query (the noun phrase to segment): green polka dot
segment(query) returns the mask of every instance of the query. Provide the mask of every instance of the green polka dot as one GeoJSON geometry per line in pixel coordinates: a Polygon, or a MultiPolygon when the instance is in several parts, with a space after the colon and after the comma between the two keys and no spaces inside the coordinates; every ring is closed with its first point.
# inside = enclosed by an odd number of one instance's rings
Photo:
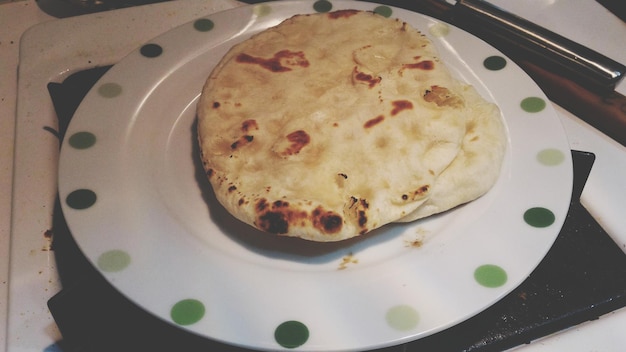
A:
{"type": "Polygon", "coordinates": [[[322,13],[329,12],[332,8],[332,4],[330,1],[324,0],[317,0],[313,5],[313,9],[318,12],[322,13]]]}
{"type": "Polygon", "coordinates": [[[190,325],[195,323],[199,321],[204,317],[205,313],[205,307],[203,303],[198,300],[194,299],[185,299],[178,302],[171,308],[170,315],[174,322],[180,325],[190,325]]]}
{"type": "Polygon", "coordinates": [[[439,22],[429,27],[429,32],[432,36],[437,37],[444,37],[448,35],[450,30],[450,28],[447,24],[439,22]]]}
{"type": "Polygon", "coordinates": [[[85,149],[89,148],[95,144],[96,140],[95,135],[89,132],[78,132],[69,137],[68,141],[69,145],[77,149],[85,149]]]}
{"type": "Polygon", "coordinates": [[[302,345],[308,340],[309,336],[309,331],[307,327],[302,323],[298,321],[286,321],[281,324],[275,329],[274,336],[277,343],[286,348],[294,348],[298,347],[302,345]]]}
{"type": "Polygon", "coordinates": [[[537,160],[542,164],[548,166],[553,166],[561,164],[565,159],[565,155],[561,150],[555,149],[544,149],[537,154],[537,160]]]}
{"type": "Polygon", "coordinates": [[[483,62],[484,67],[492,71],[497,71],[503,69],[506,65],[507,64],[506,59],[500,56],[491,56],[486,58],[483,62]]]}
{"type": "Polygon", "coordinates": [[[80,189],[72,192],[66,197],[66,204],[71,208],[80,210],[82,209],[86,209],[90,207],[95,203],[97,198],[95,193],[93,191],[86,189],[80,189]]]}
{"type": "Polygon", "coordinates": [[[379,6],[374,9],[374,13],[376,13],[384,17],[388,17],[387,18],[391,16],[393,12],[391,8],[387,6],[382,5],[380,6],[379,6]]]}
{"type": "Polygon", "coordinates": [[[393,328],[397,330],[404,331],[410,330],[415,328],[419,321],[419,316],[416,310],[410,306],[406,305],[399,305],[391,308],[387,311],[386,318],[387,323],[393,328]]]}
{"type": "Polygon", "coordinates": [[[260,17],[269,15],[272,11],[272,7],[266,4],[261,4],[256,6],[253,9],[254,14],[260,17]]]}
{"type": "Polygon", "coordinates": [[[43,349],[43,352],[63,352],[63,349],[56,343],[52,343],[54,344],[49,345],[43,349]]]}
{"type": "Polygon", "coordinates": [[[197,19],[193,24],[194,29],[201,32],[207,32],[213,29],[214,27],[214,23],[212,20],[208,19],[197,19]]]}
{"type": "Polygon", "coordinates": [[[160,45],[156,44],[144,44],[140,49],[140,54],[148,58],[154,58],[159,56],[163,53],[163,49],[160,45]]]}
{"type": "Polygon", "coordinates": [[[527,112],[534,113],[542,111],[546,106],[546,102],[544,99],[537,97],[529,97],[524,99],[523,99],[520,105],[523,110],[527,112]]]}
{"type": "Polygon", "coordinates": [[[535,207],[529,209],[525,211],[523,217],[525,222],[529,225],[534,227],[541,228],[547,227],[553,224],[555,220],[555,216],[553,212],[545,208],[539,207],[535,207]]]}
{"type": "Polygon", "coordinates": [[[118,272],[128,267],[131,261],[131,258],[129,254],[121,250],[110,250],[100,255],[97,260],[97,267],[103,271],[108,272],[118,272]]]}
{"type": "Polygon", "coordinates": [[[507,280],[507,274],[505,270],[500,267],[496,265],[491,264],[487,264],[478,267],[474,272],[474,277],[477,282],[481,285],[486,287],[493,288],[499,287],[505,284],[507,280]]]}
{"type": "Polygon", "coordinates": [[[119,84],[115,83],[105,83],[101,85],[100,85],[98,89],[98,94],[106,98],[113,98],[119,96],[122,92],[122,88],[119,84]]]}

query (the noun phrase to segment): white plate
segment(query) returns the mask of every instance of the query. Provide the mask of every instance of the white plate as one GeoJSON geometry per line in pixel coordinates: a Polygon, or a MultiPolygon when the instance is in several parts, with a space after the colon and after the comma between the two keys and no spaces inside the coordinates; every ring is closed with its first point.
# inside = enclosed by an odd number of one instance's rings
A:
{"type": "Polygon", "coordinates": [[[81,249],[112,285],[144,309],[165,320],[196,333],[226,343],[268,350],[295,348],[314,351],[357,350],[394,345],[430,335],[473,316],[504,297],[531,273],[555,241],[568,210],[572,184],[572,162],[568,144],[556,114],[542,92],[524,72],[492,47],[457,28],[409,11],[363,2],[323,1],[284,1],[246,6],[201,18],[159,36],[118,63],[90,91],[70,124],[61,152],[59,186],[65,217],[81,249]],[[194,133],[195,105],[205,78],[230,46],[295,14],[327,11],[330,4],[332,10],[350,8],[376,11],[406,21],[433,39],[442,57],[458,78],[473,84],[486,98],[500,105],[510,137],[501,177],[491,191],[480,199],[446,213],[409,224],[390,225],[362,238],[334,244],[322,244],[264,235],[233,219],[217,204],[199,165],[194,133]],[[485,58],[497,56],[507,64],[499,69],[484,64],[485,58]],[[527,111],[523,108],[540,106],[539,111],[527,111]]]}

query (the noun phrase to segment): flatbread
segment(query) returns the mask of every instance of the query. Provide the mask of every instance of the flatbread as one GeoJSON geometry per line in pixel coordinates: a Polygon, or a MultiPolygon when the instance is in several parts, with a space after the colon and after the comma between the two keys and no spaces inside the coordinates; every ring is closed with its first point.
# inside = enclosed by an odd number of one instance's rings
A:
{"type": "Polygon", "coordinates": [[[396,222],[409,222],[445,211],[478,198],[490,190],[499,177],[502,162],[506,148],[506,134],[500,117],[500,112],[496,105],[482,102],[482,98],[472,86],[465,86],[463,95],[468,102],[475,102],[467,105],[469,110],[467,117],[466,130],[461,149],[453,161],[438,177],[428,200],[414,211],[401,219],[396,222]]]}
{"type": "Polygon", "coordinates": [[[471,157],[494,144],[472,144],[469,132],[496,139],[498,148],[502,149],[504,137],[498,109],[467,87],[454,79],[439,58],[433,44],[418,31],[400,20],[386,18],[371,12],[344,10],[322,14],[297,15],[234,46],[213,70],[204,87],[197,107],[199,140],[203,164],[218,200],[236,218],[266,232],[316,241],[337,241],[361,235],[391,222],[407,221],[448,209],[485,192],[492,185],[486,183],[470,197],[456,197],[454,181],[467,164],[498,176],[499,157],[471,157]],[[487,113],[482,119],[473,115],[487,113]],[[420,212],[421,206],[428,206],[428,210],[420,212]]]}

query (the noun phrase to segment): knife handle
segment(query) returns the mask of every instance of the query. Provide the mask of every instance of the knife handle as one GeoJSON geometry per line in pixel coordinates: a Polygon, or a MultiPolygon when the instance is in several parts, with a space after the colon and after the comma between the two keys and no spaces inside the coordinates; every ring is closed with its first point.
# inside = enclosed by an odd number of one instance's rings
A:
{"type": "Polygon", "coordinates": [[[614,91],[607,94],[599,94],[588,89],[526,60],[520,60],[516,63],[529,74],[544,91],[549,99],[591,125],[622,145],[626,148],[626,96],[614,91]]]}
{"type": "Polygon", "coordinates": [[[626,72],[626,66],[619,63],[595,51],[568,39],[482,0],[457,0],[454,10],[454,19],[476,30],[483,31],[523,50],[538,56],[547,64],[546,68],[554,70],[586,87],[605,92],[609,92],[615,89],[615,85],[621,80],[626,72]]]}

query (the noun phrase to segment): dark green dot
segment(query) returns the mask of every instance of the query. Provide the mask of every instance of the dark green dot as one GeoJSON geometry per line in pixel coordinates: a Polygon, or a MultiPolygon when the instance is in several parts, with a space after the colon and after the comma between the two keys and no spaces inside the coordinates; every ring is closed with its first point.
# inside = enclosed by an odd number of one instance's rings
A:
{"type": "Polygon", "coordinates": [[[503,69],[506,65],[507,64],[506,59],[500,56],[491,56],[486,58],[483,62],[484,67],[488,69],[489,70],[495,71],[503,69]]]}
{"type": "Polygon", "coordinates": [[[68,141],[70,145],[74,148],[79,149],[85,149],[89,148],[95,144],[96,140],[95,135],[89,132],[77,132],[70,137],[68,141]]]}
{"type": "Polygon", "coordinates": [[[172,308],[170,312],[170,316],[174,322],[180,325],[190,325],[195,323],[202,319],[205,314],[205,308],[202,302],[198,300],[194,299],[185,299],[176,303],[172,308]]]}
{"type": "Polygon", "coordinates": [[[74,209],[85,209],[90,207],[95,203],[97,198],[95,193],[93,191],[86,189],[79,189],[70,193],[66,198],[66,204],[74,209]]]}
{"type": "Polygon", "coordinates": [[[507,280],[507,274],[505,270],[500,267],[496,265],[491,264],[487,264],[478,267],[474,272],[474,278],[479,284],[483,286],[492,288],[499,287],[505,284],[507,280]]]}
{"type": "Polygon", "coordinates": [[[309,336],[309,331],[307,327],[302,323],[298,321],[286,321],[278,326],[275,331],[275,339],[277,343],[286,348],[294,348],[298,347],[302,345],[308,340],[309,336]]]}
{"type": "Polygon", "coordinates": [[[537,97],[529,97],[524,99],[523,99],[520,105],[523,110],[527,112],[533,113],[542,111],[546,107],[546,103],[544,99],[537,97]]]}
{"type": "Polygon", "coordinates": [[[329,12],[332,8],[332,4],[330,1],[324,0],[317,0],[313,5],[314,10],[321,13],[329,12]]]}
{"type": "Polygon", "coordinates": [[[119,84],[115,83],[105,83],[101,85],[100,85],[98,89],[98,93],[102,96],[106,98],[113,98],[119,96],[122,92],[122,88],[119,84]]]}
{"type": "Polygon", "coordinates": [[[555,220],[555,216],[553,212],[545,208],[539,207],[529,208],[524,214],[523,217],[525,222],[531,226],[540,228],[547,227],[553,224],[555,220]]]}
{"type": "Polygon", "coordinates": [[[43,352],[63,352],[63,349],[56,343],[49,345],[43,349],[43,352]]]}
{"type": "Polygon", "coordinates": [[[141,56],[142,55],[146,57],[151,58],[152,58],[160,56],[162,54],[163,50],[161,46],[156,44],[144,44],[140,49],[141,56]]]}
{"type": "Polygon", "coordinates": [[[202,32],[206,32],[212,30],[214,27],[214,22],[209,19],[199,19],[195,21],[193,25],[196,30],[202,32]]]}
{"type": "Polygon", "coordinates": [[[384,17],[388,17],[387,18],[391,16],[393,11],[392,10],[391,8],[387,6],[382,5],[380,6],[379,6],[374,9],[374,13],[376,13],[384,17]]]}

